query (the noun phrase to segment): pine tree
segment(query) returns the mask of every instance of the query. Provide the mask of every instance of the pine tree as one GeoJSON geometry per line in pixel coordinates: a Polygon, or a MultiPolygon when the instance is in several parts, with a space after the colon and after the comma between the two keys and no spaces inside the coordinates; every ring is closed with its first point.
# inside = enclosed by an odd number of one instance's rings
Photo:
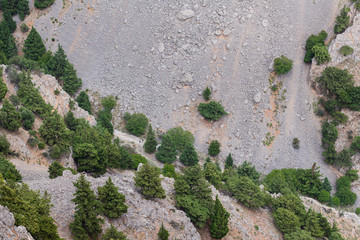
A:
{"type": "Polygon", "coordinates": [[[192,166],[196,165],[199,161],[198,156],[192,144],[188,143],[188,145],[187,143],[184,150],[181,154],[180,157],[180,161],[186,166],[192,166]]]}
{"type": "Polygon", "coordinates": [[[42,124],[39,130],[39,132],[41,136],[44,140],[47,143],[51,146],[55,145],[56,144],[62,147],[64,147],[68,146],[70,139],[70,132],[66,127],[66,125],[62,117],[55,111],[44,119],[42,124]]]}
{"type": "Polygon", "coordinates": [[[206,157],[205,162],[203,166],[204,170],[206,168],[207,164],[211,163],[211,159],[208,157],[206,157]]]}
{"type": "Polygon", "coordinates": [[[69,62],[67,59],[67,57],[61,45],[59,43],[58,48],[58,49],[48,63],[46,67],[46,73],[50,74],[57,78],[59,78],[63,76],[66,65],[70,63],[69,62]]]}
{"type": "Polygon", "coordinates": [[[211,100],[210,99],[211,91],[207,86],[206,88],[202,93],[203,96],[205,101],[211,100]]]}
{"type": "Polygon", "coordinates": [[[316,212],[315,212],[310,209],[306,216],[304,230],[310,232],[313,237],[321,238],[324,234],[324,232],[321,227],[319,223],[319,219],[320,220],[316,212]]]}
{"type": "Polygon", "coordinates": [[[225,164],[225,169],[233,168],[233,159],[231,154],[230,152],[226,159],[225,164]]]}
{"type": "Polygon", "coordinates": [[[144,147],[145,152],[150,153],[154,153],[156,151],[157,143],[158,145],[156,138],[155,133],[152,128],[152,125],[150,124],[148,129],[147,136],[146,140],[143,147],[144,147]]]}
{"type": "Polygon", "coordinates": [[[16,23],[13,19],[13,18],[11,14],[8,10],[4,10],[3,13],[3,17],[7,24],[10,32],[13,33],[16,29],[16,23]]]}
{"type": "Polygon", "coordinates": [[[327,177],[324,179],[324,181],[322,185],[322,189],[326,190],[327,192],[331,192],[332,188],[332,187],[327,177]]]}
{"type": "Polygon", "coordinates": [[[118,188],[113,183],[110,176],[103,187],[98,187],[98,198],[101,203],[101,212],[106,216],[110,218],[117,218],[121,216],[122,214],[127,212],[128,207],[125,203],[125,195],[119,193],[118,188]]]}
{"type": "Polygon", "coordinates": [[[79,123],[79,119],[77,119],[74,117],[74,113],[71,111],[69,111],[64,119],[65,122],[68,129],[72,130],[70,131],[75,131],[79,123]]]}
{"type": "Polygon", "coordinates": [[[161,145],[158,149],[158,151],[155,155],[158,160],[164,163],[171,163],[175,161],[176,161],[177,152],[175,146],[175,145],[171,137],[166,135],[164,135],[162,139],[162,141],[161,145]]]}
{"type": "Polygon", "coordinates": [[[21,124],[21,116],[19,112],[17,112],[15,108],[12,103],[11,103],[6,99],[5,98],[3,105],[3,106],[0,110],[0,120],[1,126],[10,131],[14,131],[20,128],[21,124]]]}
{"type": "Polygon", "coordinates": [[[37,61],[46,53],[46,49],[41,37],[34,27],[33,26],[24,44],[24,48],[23,50],[25,54],[25,57],[32,60],[37,61]]]}
{"type": "Polygon", "coordinates": [[[71,63],[69,63],[65,66],[64,70],[64,74],[61,78],[61,79],[63,82],[63,89],[70,95],[74,95],[81,86],[82,85],[82,81],[81,79],[77,77],[77,75],[76,71],[74,67],[71,63]]]}
{"type": "Polygon", "coordinates": [[[140,169],[140,170],[135,173],[135,178],[134,176],[135,184],[136,186],[141,188],[143,196],[144,194],[146,198],[154,197],[155,198],[164,198],[166,197],[165,192],[161,185],[160,171],[157,167],[149,165],[150,164],[144,164],[140,169]]]}
{"type": "Polygon", "coordinates": [[[88,94],[84,91],[81,91],[77,98],[76,99],[77,104],[78,102],[79,107],[80,107],[86,111],[90,114],[92,114],[91,109],[91,105],[88,94]]]}
{"type": "Polygon", "coordinates": [[[94,193],[91,189],[90,182],[86,180],[84,175],[82,174],[74,184],[76,188],[76,192],[74,194],[75,198],[71,200],[76,204],[75,211],[74,221],[70,225],[71,232],[76,240],[81,240],[96,239],[101,232],[102,231],[101,226],[102,220],[97,217],[99,204],[94,193]]]}
{"type": "Polygon", "coordinates": [[[19,0],[18,4],[17,5],[17,12],[18,10],[20,20],[22,21],[26,18],[24,17],[30,13],[29,5],[29,1],[27,0],[19,0]]]}
{"type": "Polygon", "coordinates": [[[11,34],[10,30],[9,30],[7,22],[3,20],[0,24],[0,52],[3,52],[5,55],[7,60],[16,55],[17,55],[17,49],[14,37],[11,34]]]}
{"type": "Polygon", "coordinates": [[[211,140],[208,150],[208,152],[210,156],[217,156],[220,152],[220,144],[217,140],[213,140],[212,142],[211,140]]]}
{"type": "Polygon", "coordinates": [[[112,224],[111,227],[107,229],[105,233],[104,234],[101,239],[104,240],[127,240],[127,239],[126,235],[122,232],[117,230],[112,224]]]}
{"type": "Polygon", "coordinates": [[[221,239],[221,238],[225,237],[229,230],[228,226],[228,222],[230,215],[224,208],[221,203],[217,196],[216,195],[215,205],[214,205],[210,219],[211,221],[210,226],[210,230],[211,236],[217,239],[221,239]]]}
{"type": "Polygon", "coordinates": [[[158,234],[159,240],[168,240],[170,234],[168,232],[165,228],[162,222],[161,228],[159,230],[158,234]]]}
{"type": "Polygon", "coordinates": [[[2,75],[2,71],[0,69],[0,101],[2,101],[6,94],[8,90],[7,86],[4,82],[1,76],[2,75]]]}

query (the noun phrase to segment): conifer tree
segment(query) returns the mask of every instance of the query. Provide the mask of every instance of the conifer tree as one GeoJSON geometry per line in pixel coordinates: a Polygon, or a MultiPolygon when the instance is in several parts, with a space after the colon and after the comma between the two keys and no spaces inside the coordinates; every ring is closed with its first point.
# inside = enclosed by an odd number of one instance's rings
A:
{"type": "Polygon", "coordinates": [[[158,149],[158,151],[155,156],[157,157],[155,158],[164,163],[171,163],[175,161],[176,161],[177,152],[175,146],[175,145],[171,137],[166,135],[164,135],[162,139],[162,141],[161,145],[158,149]]]}
{"type": "Polygon", "coordinates": [[[332,188],[332,187],[327,177],[326,176],[322,185],[322,189],[326,190],[327,192],[331,192],[332,188]]]}
{"type": "Polygon", "coordinates": [[[92,114],[91,109],[91,105],[88,94],[84,91],[81,91],[79,95],[76,99],[77,104],[78,102],[79,107],[80,107],[86,111],[90,114],[92,114]]]}
{"type": "Polygon", "coordinates": [[[55,111],[44,119],[42,124],[39,130],[39,132],[41,136],[44,140],[47,143],[51,146],[55,145],[56,144],[62,147],[64,147],[68,146],[70,138],[70,132],[66,127],[66,125],[62,117],[55,111]]]}
{"type": "Polygon", "coordinates": [[[66,66],[69,62],[68,63],[67,57],[61,45],[59,43],[58,48],[58,49],[48,63],[46,67],[46,73],[50,74],[57,78],[59,78],[64,75],[64,70],[66,66]]]}
{"type": "Polygon", "coordinates": [[[196,165],[199,161],[198,156],[192,144],[188,143],[187,143],[184,150],[181,154],[180,157],[180,161],[186,166],[192,166],[196,165]]]}
{"type": "Polygon", "coordinates": [[[98,215],[99,204],[94,193],[91,189],[90,182],[86,180],[84,175],[82,173],[78,180],[73,184],[76,188],[76,192],[74,194],[75,198],[71,200],[76,204],[75,211],[74,221],[70,225],[71,232],[76,240],[83,240],[96,239],[101,232],[101,224],[102,220],[96,216],[98,215]]]}
{"type": "Polygon", "coordinates": [[[136,186],[141,188],[142,194],[147,198],[152,198],[150,197],[159,198],[164,198],[166,197],[165,192],[161,185],[160,171],[157,167],[149,165],[150,164],[144,164],[140,169],[140,170],[135,173],[135,178],[134,176],[135,184],[136,186]]]}
{"type": "Polygon", "coordinates": [[[170,234],[168,232],[165,228],[162,222],[161,228],[159,230],[158,234],[159,240],[168,240],[170,234]]]}
{"type": "Polygon", "coordinates": [[[221,238],[225,237],[229,230],[228,226],[228,222],[230,215],[224,208],[221,203],[217,195],[216,197],[215,204],[212,211],[210,218],[211,221],[210,226],[210,230],[211,236],[217,239],[221,239],[221,238]]]}
{"type": "Polygon", "coordinates": [[[2,75],[2,71],[0,69],[0,101],[2,101],[5,96],[7,92],[8,91],[7,86],[4,82],[1,76],[2,75]]]}
{"type": "Polygon", "coordinates": [[[67,128],[73,131],[75,131],[77,126],[79,123],[79,119],[77,119],[74,117],[74,113],[71,111],[69,111],[64,119],[64,120],[66,124],[67,128]]]}
{"type": "Polygon", "coordinates": [[[214,141],[211,141],[209,146],[208,148],[208,152],[210,156],[217,156],[220,152],[220,143],[216,140],[212,140],[214,141]]]}
{"type": "Polygon", "coordinates": [[[206,168],[207,164],[211,163],[211,159],[208,157],[206,157],[205,162],[203,166],[204,170],[206,168]]]}
{"type": "Polygon", "coordinates": [[[125,195],[119,193],[118,188],[113,183],[110,176],[103,187],[98,187],[98,198],[101,204],[101,213],[110,218],[117,218],[121,216],[122,214],[127,212],[128,207],[125,203],[125,195]]]}
{"type": "Polygon", "coordinates": [[[5,99],[3,105],[3,106],[0,110],[0,120],[1,126],[10,131],[14,131],[18,129],[21,125],[21,116],[19,112],[18,113],[12,103],[5,99]]]}
{"type": "Polygon", "coordinates": [[[233,168],[233,159],[231,154],[230,152],[226,159],[225,164],[225,169],[233,168]]]}
{"type": "Polygon", "coordinates": [[[23,50],[25,54],[25,57],[32,60],[37,61],[46,53],[46,49],[41,37],[34,27],[33,26],[24,44],[24,48],[23,50]]]}
{"type": "Polygon", "coordinates": [[[156,138],[155,133],[152,128],[152,125],[150,124],[148,129],[147,136],[146,140],[143,147],[144,147],[145,152],[150,153],[154,153],[156,151],[157,143],[158,145],[156,138]]]}
{"type": "Polygon", "coordinates": [[[2,20],[0,24],[0,52],[3,52],[5,55],[7,60],[16,55],[17,53],[17,49],[14,37],[12,36],[7,24],[6,21],[2,20]]]}
{"type": "Polygon", "coordinates": [[[127,240],[127,239],[126,235],[122,232],[117,230],[112,224],[111,227],[107,229],[105,233],[104,234],[101,239],[104,240],[127,240]]]}
{"type": "Polygon", "coordinates": [[[82,80],[81,79],[77,77],[77,75],[76,71],[74,67],[71,63],[67,63],[64,69],[64,74],[61,78],[61,79],[63,82],[63,89],[70,95],[74,95],[79,88],[80,88],[82,84],[82,80]]]}
{"type": "Polygon", "coordinates": [[[11,14],[8,10],[4,10],[3,13],[3,17],[7,24],[10,32],[13,33],[16,29],[16,23],[13,19],[13,18],[11,14]]]}
{"type": "Polygon", "coordinates": [[[316,212],[315,212],[310,209],[308,212],[305,221],[304,231],[305,230],[309,232],[310,232],[313,237],[321,238],[324,234],[324,232],[322,228],[319,223],[319,219],[320,220],[316,212]]]}
{"type": "Polygon", "coordinates": [[[29,14],[30,12],[29,5],[29,1],[27,0],[19,0],[17,5],[17,9],[19,16],[19,17],[22,22],[25,18],[25,16],[29,14]]]}
{"type": "Polygon", "coordinates": [[[211,100],[210,99],[211,91],[207,86],[206,88],[202,93],[203,96],[205,101],[211,100]]]}

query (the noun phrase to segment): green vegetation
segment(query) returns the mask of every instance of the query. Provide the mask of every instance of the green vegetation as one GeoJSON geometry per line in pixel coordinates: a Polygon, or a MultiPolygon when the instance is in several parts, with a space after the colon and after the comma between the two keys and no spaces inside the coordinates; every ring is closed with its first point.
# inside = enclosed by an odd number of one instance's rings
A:
{"type": "Polygon", "coordinates": [[[61,176],[63,175],[63,171],[66,169],[57,161],[55,161],[49,166],[48,170],[49,174],[49,178],[52,179],[57,178],[55,177],[61,176]]]}
{"type": "Polygon", "coordinates": [[[273,66],[276,73],[276,74],[280,75],[285,74],[291,70],[292,69],[293,61],[290,59],[282,55],[283,56],[274,59],[274,66],[273,66]]]}
{"type": "Polygon", "coordinates": [[[354,192],[351,191],[351,183],[353,178],[349,178],[349,177],[345,175],[345,176],[338,178],[336,182],[336,193],[335,195],[338,199],[339,197],[340,205],[344,206],[351,205],[352,205],[356,202],[357,196],[354,192]]]}
{"type": "Polygon", "coordinates": [[[116,106],[116,101],[114,97],[113,96],[109,96],[102,99],[101,102],[103,106],[103,109],[98,113],[97,120],[97,125],[101,127],[108,131],[112,136],[114,131],[114,130],[113,126],[111,122],[112,118],[112,112],[111,114],[112,109],[116,106]]]}
{"type": "Polygon", "coordinates": [[[17,112],[15,108],[13,105],[11,105],[13,104],[6,99],[3,101],[3,105],[1,109],[0,110],[0,125],[6,129],[10,131],[14,131],[19,129],[21,125],[21,116],[19,112],[17,112]]]}
{"type": "Polygon", "coordinates": [[[77,77],[77,73],[74,67],[71,63],[67,63],[64,69],[64,74],[60,79],[62,80],[63,84],[63,89],[70,95],[74,95],[81,86],[82,85],[82,81],[81,79],[77,77]]]}
{"type": "Polygon", "coordinates": [[[341,124],[345,124],[348,120],[348,116],[345,114],[341,112],[337,111],[338,112],[333,113],[334,120],[339,123],[341,124]]]}
{"type": "Polygon", "coordinates": [[[206,86],[206,88],[202,93],[203,96],[205,101],[209,101],[210,100],[210,96],[212,92],[211,91],[208,86],[207,88],[206,86]]]}
{"type": "Polygon", "coordinates": [[[97,217],[98,213],[99,203],[94,193],[91,189],[91,185],[89,181],[86,180],[84,175],[82,173],[81,175],[74,184],[76,191],[72,200],[76,205],[75,210],[74,221],[70,223],[70,228],[72,234],[76,240],[85,240],[96,239],[101,232],[101,227],[102,219],[97,217]]]}
{"type": "Polygon", "coordinates": [[[204,175],[207,181],[212,184],[215,188],[219,189],[223,189],[223,184],[221,180],[222,176],[221,175],[221,169],[220,171],[215,163],[213,163],[209,158],[209,162],[206,163],[206,165],[204,165],[204,175]]]}
{"type": "Polygon", "coordinates": [[[4,157],[5,156],[0,155],[0,173],[7,182],[20,182],[22,181],[22,177],[21,175],[12,163],[4,157]]]}
{"type": "Polygon", "coordinates": [[[259,180],[261,175],[250,162],[244,161],[241,166],[240,165],[237,169],[237,173],[239,177],[245,176],[246,177],[247,177],[254,182],[254,183],[258,185],[259,184],[259,180]]]}
{"type": "Polygon", "coordinates": [[[8,60],[13,57],[17,55],[17,48],[14,37],[12,35],[10,30],[9,29],[8,25],[5,20],[4,20],[0,22],[0,57],[1,63],[7,63],[8,60]]]}
{"type": "Polygon", "coordinates": [[[33,124],[35,121],[35,117],[33,113],[33,112],[26,108],[22,107],[19,110],[20,115],[21,113],[22,124],[26,130],[28,130],[32,129],[33,124]]]}
{"type": "Polygon", "coordinates": [[[209,145],[208,150],[208,154],[211,156],[217,156],[220,152],[220,145],[219,141],[215,140],[212,140],[209,145]]]}
{"type": "Polygon", "coordinates": [[[162,138],[161,146],[158,148],[158,152],[155,155],[156,159],[164,163],[171,163],[177,160],[177,153],[173,139],[168,135],[164,135],[162,138]]]}
{"type": "Polygon", "coordinates": [[[5,135],[0,135],[0,153],[5,156],[9,154],[10,150],[10,144],[7,140],[7,139],[5,135]]]}
{"type": "Polygon", "coordinates": [[[292,142],[292,145],[294,149],[299,149],[300,147],[300,140],[299,139],[295,137],[292,142]]]}
{"type": "Polygon", "coordinates": [[[10,181],[5,183],[5,180],[0,173],[0,205],[5,206],[14,214],[15,224],[17,226],[23,225],[35,239],[47,239],[58,240],[60,239],[57,233],[57,228],[53,220],[50,216],[50,197],[45,191],[44,195],[29,189],[29,187],[25,184],[15,184],[10,181]]]}
{"type": "Polygon", "coordinates": [[[140,169],[140,170],[135,173],[134,181],[136,186],[141,188],[142,193],[147,199],[154,198],[166,198],[165,191],[162,187],[161,184],[162,179],[160,177],[161,172],[159,171],[161,170],[156,167],[148,164],[144,164],[140,169]]]}
{"type": "Polygon", "coordinates": [[[24,33],[28,32],[30,30],[26,23],[21,23],[20,28],[21,32],[24,33]]]}
{"type": "Polygon", "coordinates": [[[176,127],[168,130],[165,135],[171,138],[175,145],[175,148],[180,152],[182,152],[187,144],[193,144],[194,142],[194,137],[192,133],[183,129],[180,127],[176,127]]]}
{"type": "Polygon", "coordinates": [[[148,128],[148,130],[146,140],[143,147],[146,153],[153,153],[157,150],[156,149],[158,143],[156,139],[155,133],[152,128],[152,127],[151,123],[148,128]]]}
{"type": "Polygon", "coordinates": [[[312,62],[312,58],[315,56],[314,49],[313,51],[314,46],[325,46],[325,42],[324,42],[328,35],[326,32],[327,31],[322,30],[318,35],[310,35],[306,42],[306,46],[305,47],[306,53],[304,58],[304,62],[306,63],[310,63],[312,62]]]}
{"type": "Polygon", "coordinates": [[[46,53],[46,49],[41,37],[34,27],[33,26],[26,40],[25,41],[23,50],[25,54],[24,56],[28,59],[35,61],[37,61],[46,53]]]}
{"type": "Polygon", "coordinates": [[[56,0],[35,0],[35,7],[39,9],[44,9],[52,5],[55,1],[56,0]]]}
{"type": "Polygon", "coordinates": [[[234,167],[233,160],[231,153],[230,152],[226,159],[225,164],[225,169],[233,168],[234,167]]]}
{"type": "Polygon", "coordinates": [[[77,104],[78,102],[79,107],[80,107],[86,111],[90,114],[92,114],[91,107],[91,105],[88,94],[84,91],[81,91],[79,95],[76,99],[77,104]]]}
{"type": "Polygon", "coordinates": [[[197,153],[193,145],[189,143],[185,146],[185,147],[184,151],[181,153],[180,158],[179,158],[182,163],[186,166],[192,166],[196,165],[199,161],[197,153]]]}
{"type": "Polygon", "coordinates": [[[7,87],[2,78],[2,69],[0,69],[0,100],[1,102],[4,98],[8,90],[7,87]]]}
{"type": "Polygon", "coordinates": [[[147,159],[143,156],[140,154],[131,154],[132,166],[131,168],[136,170],[137,169],[139,164],[141,163],[145,164],[147,163],[147,159]]]}
{"type": "Polygon", "coordinates": [[[111,228],[108,228],[102,236],[101,239],[104,240],[127,240],[127,239],[126,235],[122,232],[117,230],[112,224],[110,227],[111,228]]]}
{"type": "Polygon", "coordinates": [[[214,101],[210,101],[209,103],[200,103],[198,107],[198,110],[199,112],[205,119],[210,120],[219,120],[222,116],[227,115],[227,113],[224,109],[222,105],[218,102],[214,101]]]}
{"type": "Polygon", "coordinates": [[[128,207],[125,203],[125,195],[122,194],[118,192],[118,187],[115,186],[112,181],[110,176],[103,187],[98,187],[98,198],[100,202],[100,207],[101,211],[100,212],[109,218],[117,218],[121,216],[123,214],[127,212],[128,207]]]}
{"type": "Polygon", "coordinates": [[[29,1],[27,0],[2,0],[0,1],[1,7],[4,13],[6,12],[7,13],[11,16],[18,14],[21,21],[23,21],[25,17],[25,16],[29,14],[29,1]]]}
{"type": "Polygon", "coordinates": [[[125,118],[124,116],[125,124],[126,124],[125,127],[127,131],[133,135],[138,136],[144,135],[148,124],[148,120],[146,116],[145,115],[141,113],[137,113],[131,114],[127,113],[126,116],[125,118]]]}
{"type": "Polygon", "coordinates": [[[341,10],[339,15],[336,18],[336,22],[334,28],[334,33],[336,34],[340,34],[344,32],[348,26],[350,22],[350,16],[347,14],[350,12],[350,8],[345,6],[341,9],[341,10]]]}
{"type": "Polygon", "coordinates": [[[158,235],[159,240],[168,240],[170,234],[168,232],[165,228],[163,224],[163,222],[159,230],[158,235]]]}
{"type": "Polygon", "coordinates": [[[175,171],[175,167],[171,164],[165,163],[162,171],[163,176],[171,178],[175,178],[174,179],[178,176],[177,175],[175,171]]]}
{"type": "Polygon", "coordinates": [[[218,196],[216,196],[215,204],[214,205],[210,218],[211,223],[210,224],[210,233],[212,237],[217,239],[221,239],[226,236],[229,230],[228,225],[228,223],[230,215],[224,208],[218,198],[218,196]]]}
{"type": "Polygon", "coordinates": [[[331,61],[331,58],[329,53],[328,50],[327,46],[323,45],[315,45],[312,50],[314,54],[314,56],[317,62],[317,64],[320,64],[331,61]]]}
{"type": "Polygon", "coordinates": [[[354,51],[355,50],[351,47],[347,45],[345,45],[341,47],[339,51],[339,53],[345,56],[351,55],[354,51]]]}

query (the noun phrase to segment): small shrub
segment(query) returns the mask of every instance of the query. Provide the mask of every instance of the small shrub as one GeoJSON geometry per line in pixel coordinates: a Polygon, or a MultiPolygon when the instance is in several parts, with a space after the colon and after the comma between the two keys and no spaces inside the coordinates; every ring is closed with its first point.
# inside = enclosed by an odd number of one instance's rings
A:
{"type": "Polygon", "coordinates": [[[306,47],[305,45],[306,53],[304,58],[304,62],[307,63],[311,63],[314,56],[313,47],[316,45],[325,45],[325,43],[324,42],[327,37],[328,34],[323,30],[317,35],[310,35],[306,42],[306,47]]]}
{"type": "Polygon", "coordinates": [[[2,72],[1,70],[0,72],[0,101],[2,101],[3,100],[5,96],[8,91],[7,85],[6,84],[3,80],[1,76],[2,72]]]}
{"type": "Polygon", "coordinates": [[[59,89],[55,89],[54,92],[55,95],[59,95],[60,94],[60,90],[59,89]]]}
{"type": "Polygon", "coordinates": [[[43,150],[45,147],[45,143],[43,142],[39,142],[38,144],[38,148],[41,150],[43,150]]]}
{"type": "Polygon", "coordinates": [[[32,148],[34,148],[36,145],[37,147],[38,141],[36,138],[31,137],[27,140],[27,144],[32,148]]]}
{"type": "Polygon", "coordinates": [[[77,104],[78,102],[79,107],[80,107],[86,111],[90,114],[92,114],[91,107],[91,105],[88,94],[84,91],[81,91],[79,95],[76,99],[77,104]]]}
{"type": "Polygon", "coordinates": [[[58,145],[55,145],[51,147],[49,151],[49,154],[50,158],[55,159],[59,159],[62,154],[62,152],[58,145]]]}
{"type": "Polygon", "coordinates": [[[348,170],[345,175],[351,182],[353,182],[359,179],[358,172],[357,170],[353,169],[349,170],[348,170]]]}
{"type": "Polygon", "coordinates": [[[26,23],[22,22],[24,23],[21,23],[20,28],[21,32],[24,33],[28,32],[29,30],[29,28],[26,23]]]}
{"type": "Polygon", "coordinates": [[[350,55],[354,52],[354,49],[347,45],[345,45],[341,47],[339,51],[341,55],[342,54],[343,56],[347,56],[350,55]]]}
{"type": "Polygon", "coordinates": [[[350,22],[350,17],[348,14],[349,11],[350,13],[350,8],[345,6],[341,9],[341,10],[339,15],[336,18],[336,23],[334,27],[334,33],[336,34],[340,34],[344,32],[348,26],[350,22]]]}
{"type": "Polygon", "coordinates": [[[49,171],[49,178],[52,179],[56,178],[56,177],[64,175],[63,174],[63,172],[65,169],[59,162],[55,161],[49,166],[48,173],[49,171]]]}
{"type": "Polygon", "coordinates": [[[315,45],[313,48],[314,56],[318,64],[325,63],[325,62],[329,62],[331,59],[330,55],[326,46],[322,45],[315,45]]]}
{"type": "Polygon", "coordinates": [[[105,109],[110,110],[112,110],[116,105],[116,99],[112,96],[107,96],[109,97],[104,97],[101,101],[101,103],[105,109]]]}
{"type": "Polygon", "coordinates": [[[212,140],[214,141],[211,141],[209,146],[208,149],[208,154],[211,156],[217,156],[220,152],[220,142],[216,140],[212,140]]]}
{"type": "Polygon", "coordinates": [[[210,100],[210,96],[212,92],[211,91],[207,86],[206,88],[202,93],[203,96],[205,101],[206,101],[210,100]]]}
{"type": "Polygon", "coordinates": [[[75,110],[75,101],[71,99],[69,101],[69,109],[71,110],[75,110]]]}
{"type": "Polygon", "coordinates": [[[274,59],[274,69],[276,73],[276,74],[281,75],[286,73],[290,71],[292,68],[293,61],[282,55],[281,57],[277,58],[274,59]]]}
{"type": "Polygon", "coordinates": [[[176,149],[180,152],[182,152],[187,144],[193,144],[194,142],[194,138],[193,134],[189,131],[185,130],[181,127],[176,127],[168,130],[165,135],[171,137],[175,145],[176,149]]]}
{"type": "Polygon", "coordinates": [[[299,149],[300,147],[300,140],[299,139],[295,137],[292,142],[292,145],[294,149],[299,149]]]}
{"type": "Polygon", "coordinates": [[[135,170],[137,169],[139,164],[141,163],[145,164],[147,163],[147,159],[143,156],[140,154],[131,154],[130,157],[131,155],[132,163],[132,169],[136,169],[135,170]]]}
{"type": "Polygon", "coordinates": [[[175,180],[176,176],[175,167],[171,164],[165,163],[162,171],[163,176],[171,178],[174,178],[175,180]]]}
{"type": "Polygon", "coordinates": [[[2,175],[6,181],[16,182],[20,182],[22,181],[22,177],[21,175],[13,164],[3,156],[0,156],[0,176],[2,175]]]}
{"type": "Polygon", "coordinates": [[[130,133],[136,136],[140,136],[145,134],[145,131],[148,124],[148,120],[146,116],[144,114],[140,113],[135,113],[131,115],[130,119],[126,121],[126,128],[129,132],[130,133]]]}
{"type": "Polygon", "coordinates": [[[19,110],[20,114],[21,114],[22,124],[26,130],[30,130],[32,128],[33,124],[35,121],[35,117],[32,111],[29,110],[23,107],[22,106],[19,110]]]}
{"type": "Polygon", "coordinates": [[[335,196],[336,197],[332,197],[329,205],[332,206],[339,206],[340,204],[340,199],[339,198],[335,196]]]}
{"type": "Polygon", "coordinates": [[[19,105],[20,104],[20,100],[18,96],[16,95],[11,95],[9,98],[11,102],[15,107],[19,105]]]}
{"type": "Polygon", "coordinates": [[[339,123],[344,124],[348,121],[348,117],[347,115],[343,113],[338,111],[339,112],[336,112],[333,114],[334,120],[338,122],[339,123]]]}
{"type": "Polygon", "coordinates": [[[358,215],[360,215],[360,208],[356,208],[355,213],[358,215]]]}
{"type": "Polygon", "coordinates": [[[321,190],[321,191],[318,197],[318,200],[323,203],[329,202],[331,199],[330,193],[329,192],[325,190],[321,190]]]}
{"type": "Polygon", "coordinates": [[[218,120],[223,116],[228,114],[224,109],[222,105],[218,102],[214,101],[210,101],[209,103],[200,103],[198,106],[198,110],[199,112],[205,119],[210,120],[218,120]]]}
{"type": "Polygon", "coordinates": [[[5,156],[9,153],[10,149],[10,144],[7,139],[5,135],[0,135],[0,153],[1,153],[5,156]]]}
{"type": "Polygon", "coordinates": [[[122,232],[117,230],[117,228],[112,225],[108,228],[102,236],[101,239],[104,240],[127,240],[127,239],[126,235],[122,232]]]}
{"type": "Polygon", "coordinates": [[[27,70],[34,71],[39,71],[40,69],[40,68],[37,62],[33,60],[25,58],[26,57],[18,55],[9,59],[8,65],[9,64],[13,64],[19,66],[21,70],[22,70],[29,71],[27,70]]]}

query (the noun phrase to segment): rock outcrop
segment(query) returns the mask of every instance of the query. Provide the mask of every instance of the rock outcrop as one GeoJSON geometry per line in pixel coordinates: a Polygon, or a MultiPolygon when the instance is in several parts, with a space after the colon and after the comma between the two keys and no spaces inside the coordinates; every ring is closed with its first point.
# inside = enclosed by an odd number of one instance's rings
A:
{"type": "Polygon", "coordinates": [[[15,220],[13,214],[9,211],[7,207],[4,207],[0,205],[0,239],[3,240],[33,240],[33,238],[30,233],[29,234],[24,226],[15,226],[15,220]]]}

